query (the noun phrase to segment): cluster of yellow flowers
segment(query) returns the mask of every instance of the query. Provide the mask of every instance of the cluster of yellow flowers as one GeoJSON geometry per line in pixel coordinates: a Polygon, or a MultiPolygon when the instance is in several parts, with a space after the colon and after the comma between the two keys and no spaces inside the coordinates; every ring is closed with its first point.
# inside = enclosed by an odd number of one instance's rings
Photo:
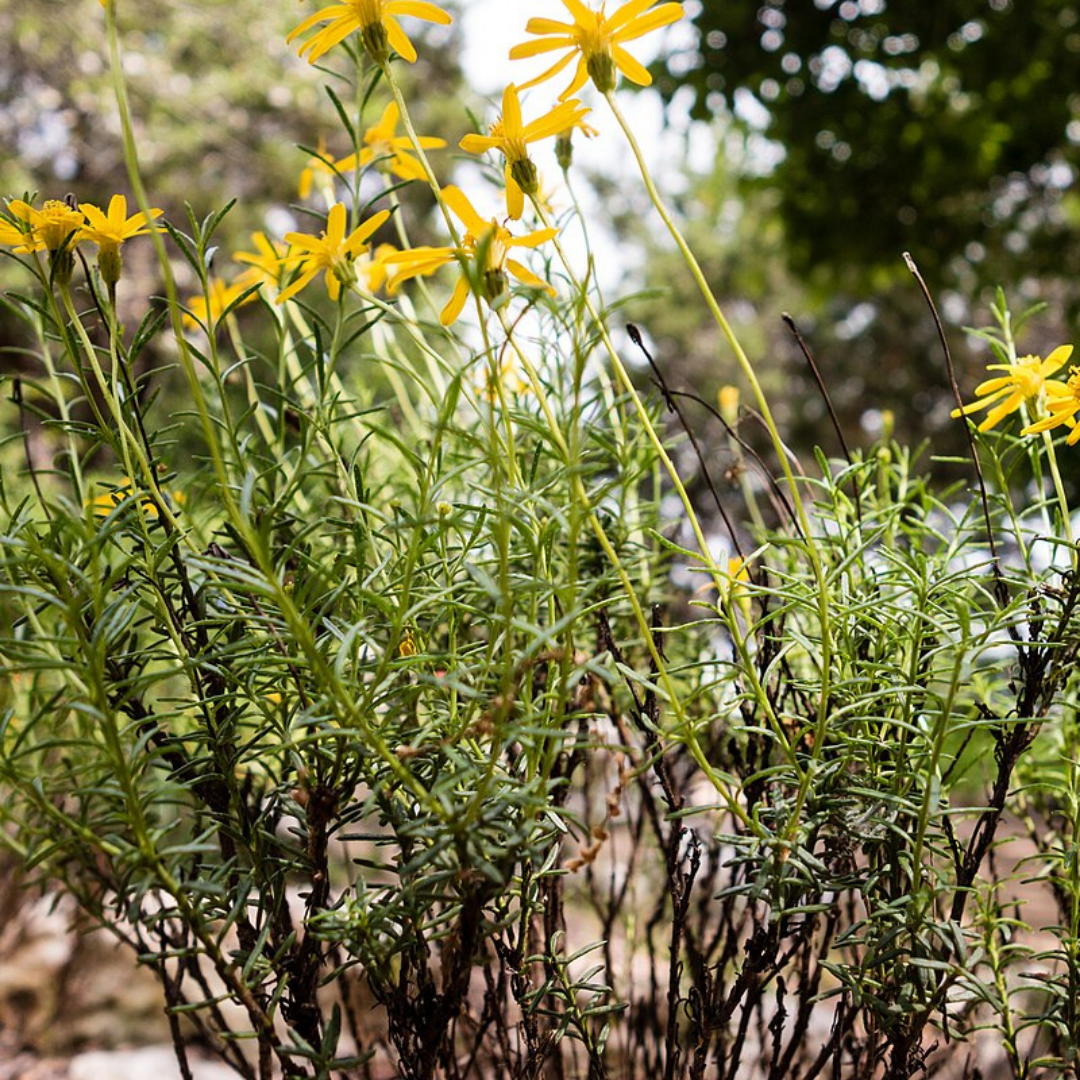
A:
{"type": "Polygon", "coordinates": [[[1066,382],[1050,378],[1070,360],[1073,345],[1061,345],[1044,358],[1032,355],[1023,356],[1010,363],[988,365],[988,370],[1007,373],[985,381],[975,388],[976,401],[952,412],[954,418],[989,409],[988,413],[978,426],[979,431],[988,431],[1012,413],[1023,410],[1028,421],[1021,431],[1022,435],[1044,432],[1063,425],[1070,429],[1066,442],[1074,446],[1080,439],[1080,426],[1075,419],[1080,410],[1080,367],[1071,366],[1066,382]]]}
{"type": "MultiPolygon", "coordinates": [[[[150,227],[147,215],[141,212],[128,217],[126,198],[122,195],[113,195],[107,213],[91,203],[76,204],[72,201],[47,200],[39,210],[23,200],[12,200],[7,205],[8,216],[0,219],[0,243],[13,248],[16,254],[47,252],[54,263],[61,265],[70,258],[78,244],[89,242],[98,247],[98,262],[106,284],[114,285],[119,279],[121,271],[120,248],[128,239],[148,233],[150,227]]],[[[152,209],[148,216],[155,219],[163,212],[159,209],[152,209]]]]}
{"type": "MultiPolygon", "coordinates": [[[[307,199],[317,183],[328,207],[325,229],[317,235],[290,231],[280,243],[259,232],[252,235],[255,250],[237,253],[233,258],[248,267],[230,283],[211,277],[207,295],[188,299],[185,326],[210,330],[228,309],[250,300],[265,285],[278,304],[290,300],[322,273],[329,297],[336,302],[343,288],[396,293],[405,282],[457,261],[463,271],[440,317],[445,326],[459,318],[473,285],[490,304],[507,292],[508,278],[553,295],[556,290],[510,255],[514,248],[534,248],[554,238],[557,230],[547,225],[517,237],[496,217],[482,215],[457,186],[439,186],[422,152],[447,145],[441,138],[397,134],[401,109],[394,100],[363,136],[363,149],[339,160],[329,155],[321,141],[300,176],[299,195],[307,199]],[[351,227],[348,207],[336,200],[334,182],[345,173],[370,167],[401,180],[427,180],[466,232],[451,245],[400,250],[382,243],[372,251],[369,241],[391,215],[384,209],[351,227]]],[[[651,83],[647,70],[625,51],[624,44],[682,17],[681,3],[629,0],[608,17],[603,4],[595,12],[579,0],[562,0],[574,21],[566,23],[544,18],[529,19],[525,30],[536,38],[511,49],[512,60],[560,50],[565,54],[549,69],[523,86],[531,87],[559,74],[576,56],[578,63],[574,77],[551,110],[526,123],[517,85],[507,85],[502,97],[502,113],[485,134],[467,134],[458,145],[469,154],[502,154],[507,218],[515,222],[523,216],[526,196],[540,203],[540,180],[528,150],[532,144],[555,137],[560,162],[567,165],[571,133],[596,134],[583,121],[590,110],[573,96],[590,78],[601,93],[610,94],[620,73],[640,86],[651,83]]],[[[146,214],[128,216],[125,197],[115,195],[106,214],[93,205],[49,201],[39,210],[18,199],[7,204],[8,216],[0,220],[0,241],[22,255],[45,250],[59,263],[83,240],[98,244],[102,278],[113,286],[121,274],[120,245],[149,230],[146,214]]],[[[388,74],[391,54],[413,63],[418,55],[397,19],[406,16],[445,26],[452,16],[428,0],[341,0],[312,14],[287,35],[290,43],[319,27],[298,49],[311,64],[355,32],[371,61],[388,74]]]]}
{"type": "MultiPolygon", "coordinates": [[[[513,48],[511,59],[564,49],[566,54],[547,71],[525,85],[532,86],[558,74],[577,55],[579,62],[575,77],[552,110],[525,123],[518,88],[511,83],[503,92],[501,116],[490,126],[488,135],[469,134],[459,142],[462,150],[479,155],[495,150],[503,156],[507,216],[516,221],[522,217],[526,196],[536,198],[541,190],[537,170],[529,155],[529,145],[552,137],[566,142],[575,128],[593,134],[583,121],[590,110],[572,96],[590,77],[602,93],[613,91],[618,71],[642,86],[652,81],[647,71],[623,49],[623,44],[682,17],[682,4],[671,2],[653,8],[654,0],[630,0],[608,18],[603,6],[595,12],[578,0],[563,0],[574,23],[532,18],[525,29],[539,39],[513,48]]],[[[485,218],[457,186],[439,187],[441,199],[466,230],[463,237],[453,245],[396,251],[384,244],[367,263],[367,288],[386,283],[391,295],[407,280],[434,272],[452,261],[463,266],[458,282],[439,319],[446,326],[460,316],[474,281],[479,282],[483,298],[492,303],[505,293],[510,275],[527,286],[554,294],[554,289],[509,255],[514,247],[536,247],[553,238],[557,231],[549,226],[516,238],[496,217],[485,218]]],[[[303,21],[288,36],[289,42],[321,27],[300,46],[299,53],[312,63],[355,32],[372,62],[385,70],[392,52],[412,63],[418,54],[397,20],[403,15],[446,26],[451,15],[424,0],[349,0],[322,9],[303,21]]],[[[337,202],[330,207],[326,230],[318,236],[290,232],[284,239],[292,246],[282,262],[295,264],[299,275],[277,296],[278,303],[290,299],[322,271],[331,297],[358,282],[354,262],[369,251],[366,242],[386,217],[378,213],[346,236],[344,207],[337,202]]],[[[376,125],[363,135],[364,150],[336,161],[321,146],[301,175],[300,196],[308,197],[318,175],[331,202],[334,178],[354,169],[374,166],[401,179],[435,181],[422,161],[409,152],[445,147],[441,138],[397,136],[400,108],[392,101],[376,125]]]]}

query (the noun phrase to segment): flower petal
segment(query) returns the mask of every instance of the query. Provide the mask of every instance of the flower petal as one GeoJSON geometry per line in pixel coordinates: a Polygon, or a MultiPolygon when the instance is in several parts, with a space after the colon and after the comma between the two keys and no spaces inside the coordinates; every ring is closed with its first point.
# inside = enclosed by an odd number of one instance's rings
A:
{"type": "Polygon", "coordinates": [[[450,326],[459,318],[469,294],[470,289],[467,277],[463,273],[459,278],[450,300],[440,314],[440,323],[444,326],[450,326]]]}
{"type": "Polygon", "coordinates": [[[650,86],[653,78],[646,68],[618,44],[612,44],[612,54],[616,67],[632,82],[640,86],[650,86]]]}

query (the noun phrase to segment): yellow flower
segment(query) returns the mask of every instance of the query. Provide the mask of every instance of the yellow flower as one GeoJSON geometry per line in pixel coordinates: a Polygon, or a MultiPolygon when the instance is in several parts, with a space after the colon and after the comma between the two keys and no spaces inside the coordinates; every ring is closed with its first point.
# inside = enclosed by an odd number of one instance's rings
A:
{"type": "MultiPolygon", "coordinates": [[[[337,162],[337,169],[343,172],[373,163],[382,171],[392,173],[403,179],[412,180],[424,180],[425,175],[422,165],[408,150],[412,144],[408,137],[395,135],[401,112],[396,103],[392,101],[386,108],[376,125],[368,129],[363,135],[364,149],[337,162]]],[[[446,141],[436,137],[418,137],[421,149],[435,149],[445,147],[446,141]]]]}
{"type": "MultiPolygon", "coordinates": [[[[119,485],[88,500],[85,505],[92,510],[94,517],[107,517],[119,506],[133,495],[131,478],[125,476],[120,479],[119,485]]],[[[140,508],[147,517],[157,519],[160,515],[159,506],[151,499],[143,496],[140,500],[140,508]]],[[[185,502],[182,492],[171,492],[171,499],[179,503],[185,502]]]]}
{"type": "Polygon", "coordinates": [[[498,401],[500,385],[503,393],[516,397],[531,391],[531,385],[524,376],[516,359],[506,356],[505,352],[499,361],[497,371],[493,371],[490,365],[484,365],[482,372],[476,383],[477,392],[491,403],[498,401]]]}
{"type": "Polygon", "coordinates": [[[311,192],[316,175],[327,182],[330,194],[327,198],[328,203],[332,202],[333,180],[336,176],[335,167],[331,163],[332,159],[327,153],[324,138],[319,136],[315,154],[310,156],[305,166],[301,171],[298,184],[298,195],[300,199],[307,199],[311,192]]]}
{"type": "Polygon", "coordinates": [[[367,240],[389,217],[389,210],[380,210],[346,237],[347,213],[345,205],[339,202],[330,209],[327,220],[327,229],[317,237],[311,234],[287,233],[285,239],[297,252],[288,256],[288,261],[299,263],[301,271],[296,280],[278,295],[276,302],[281,303],[289,299],[309,284],[320,271],[324,271],[327,290],[331,299],[337,301],[342,285],[354,285],[358,279],[353,264],[357,256],[368,250],[367,240]]]}
{"type": "MultiPolygon", "coordinates": [[[[115,284],[119,279],[122,265],[120,247],[127,240],[150,232],[146,213],[139,212],[128,218],[127,213],[127,202],[125,196],[117,194],[111,197],[107,215],[93,204],[81,203],[79,207],[87,222],[80,231],[76,241],[87,240],[97,245],[99,268],[106,283],[115,284]]],[[[149,211],[150,218],[161,216],[162,210],[154,208],[149,211]]]]}
{"type": "Polygon", "coordinates": [[[44,203],[42,209],[38,210],[21,200],[12,200],[9,205],[10,211],[20,220],[26,223],[34,240],[51,253],[63,250],[70,250],[79,240],[78,234],[85,222],[83,213],[62,201],[50,199],[44,203]]]}
{"type": "Polygon", "coordinates": [[[398,644],[398,653],[400,658],[408,658],[414,656],[418,653],[418,649],[415,637],[412,631],[407,629],[404,632],[398,644]]]}
{"type": "Polygon", "coordinates": [[[0,244],[13,247],[15,254],[25,254],[45,250],[45,244],[36,237],[28,223],[20,219],[21,226],[0,217],[0,244]]]}
{"type": "Polygon", "coordinates": [[[441,25],[447,25],[452,21],[450,15],[434,4],[421,0],[344,0],[320,10],[293,29],[286,39],[289,43],[321,22],[328,23],[299,49],[299,54],[314,63],[331,48],[355,30],[359,31],[366,51],[373,61],[380,66],[388,61],[391,49],[411,63],[417,59],[416,51],[394,16],[407,15],[441,25]]]}
{"type": "MultiPolygon", "coordinates": [[[[229,285],[219,278],[211,278],[209,282],[209,295],[197,295],[185,300],[188,311],[182,315],[183,326],[193,330],[212,329],[220,320],[223,314],[255,283],[247,273],[239,277],[233,284],[229,285]]],[[[243,301],[242,307],[256,298],[252,295],[243,301]]]]}
{"type": "MultiPolygon", "coordinates": [[[[1050,430],[1064,424],[1072,428],[1065,441],[1071,446],[1080,441],[1080,425],[1076,424],[1075,417],[1080,408],[1080,367],[1072,366],[1069,370],[1069,376],[1063,388],[1064,393],[1055,393],[1050,396],[1046,406],[1048,415],[1025,427],[1020,434],[1025,435],[1050,430]]],[[[1071,346],[1064,347],[1071,352],[1071,346]]]]}
{"type": "Polygon", "coordinates": [[[981,399],[951,412],[952,417],[966,416],[988,407],[993,406],[978,427],[978,431],[986,431],[994,427],[1005,417],[1026,405],[1032,412],[1041,412],[1043,400],[1066,396],[1067,390],[1063,383],[1048,378],[1066,363],[1074,349],[1071,345],[1063,345],[1054,350],[1046,359],[1030,355],[1022,357],[1010,364],[988,365],[988,370],[1008,373],[985,381],[975,388],[976,397],[981,399]]]}
{"type": "Polygon", "coordinates": [[[392,244],[384,243],[379,245],[374,251],[362,254],[355,260],[354,267],[360,283],[366,291],[373,293],[378,291],[387,281],[390,270],[386,260],[398,251],[392,244]]]}
{"type": "MultiPolygon", "coordinates": [[[[508,290],[507,272],[528,287],[541,289],[555,296],[554,288],[508,255],[514,247],[536,247],[550,240],[558,231],[552,227],[538,230],[521,237],[515,237],[495,219],[488,221],[481,217],[461,190],[453,185],[442,189],[443,200],[466,228],[461,247],[424,247],[411,249],[388,257],[387,263],[394,267],[388,292],[395,293],[406,279],[431,273],[455,259],[471,263],[485,299],[491,304],[508,290]]],[[[464,268],[450,299],[439,316],[443,326],[450,326],[461,314],[470,290],[470,275],[464,268]]]]}
{"type": "Polygon", "coordinates": [[[590,110],[575,99],[562,102],[547,113],[527,124],[523,124],[518,90],[513,83],[504,89],[502,101],[502,116],[490,127],[488,136],[468,134],[460,142],[460,148],[469,153],[481,154],[496,148],[505,157],[506,198],[508,214],[515,220],[522,216],[525,195],[536,195],[540,189],[536,167],[528,155],[528,144],[555,136],[579,123],[590,110]]]}
{"type": "Polygon", "coordinates": [[[721,417],[729,427],[737,427],[740,402],[740,393],[737,387],[730,385],[723,385],[718,392],[718,402],[721,417]]]}
{"type": "Polygon", "coordinates": [[[284,245],[267,237],[262,231],[252,233],[252,241],[257,251],[252,252],[246,251],[238,252],[233,255],[234,261],[246,264],[251,268],[241,274],[238,283],[242,282],[244,288],[256,283],[268,285],[276,290],[279,286],[287,250],[284,245]]]}
{"type": "Polygon", "coordinates": [[[598,11],[591,10],[580,0],[562,0],[575,22],[569,24],[546,18],[533,18],[528,21],[526,31],[541,38],[514,46],[510,52],[510,59],[522,59],[561,49],[569,50],[553,66],[534,79],[522,85],[523,89],[558,75],[576,55],[579,61],[573,80],[560,96],[562,101],[577,93],[590,77],[601,93],[606,94],[614,90],[619,72],[637,85],[648,86],[652,81],[647,69],[622,48],[623,44],[678,20],[683,14],[682,4],[669,1],[648,12],[656,0],[628,0],[608,18],[603,2],[598,11]]]}

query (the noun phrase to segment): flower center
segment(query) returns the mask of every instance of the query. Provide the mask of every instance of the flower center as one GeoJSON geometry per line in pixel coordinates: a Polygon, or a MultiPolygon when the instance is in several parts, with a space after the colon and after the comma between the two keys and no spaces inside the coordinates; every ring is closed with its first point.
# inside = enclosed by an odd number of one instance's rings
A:
{"type": "Polygon", "coordinates": [[[1042,371],[1042,360],[1038,357],[1029,355],[1018,360],[1012,367],[1012,375],[1013,383],[1028,401],[1038,398],[1043,388],[1045,380],[1042,371]]]}

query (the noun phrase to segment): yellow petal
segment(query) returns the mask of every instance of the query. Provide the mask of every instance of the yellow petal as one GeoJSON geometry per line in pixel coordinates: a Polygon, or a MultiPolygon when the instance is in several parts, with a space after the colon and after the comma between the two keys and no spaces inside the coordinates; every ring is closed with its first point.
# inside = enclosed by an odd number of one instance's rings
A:
{"type": "Polygon", "coordinates": [[[478,238],[486,232],[491,224],[482,218],[459,187],[451,185],[443,188],[441,193],[444,200],[449,207],[462,222],[468,231],[478,238]]]}
{"type": "Polygon", "coordinates": [[[978,428],[981,433],[990,430],[1001,420],[1019,408],[1023,400],[1022,395],[1018,392],[1014,392],[989,412],[978,428]]]}
{"type": "Polygon", "coordinates": [[[506,264],[508,270],[515,278],[527,286],[543,290],[553,296],[557,294],[555,288],[522,265],[515,260],[509,259],[506,264]]]}
{"type": "Polygon", "coordinates": [[[648,70],[619,45],[612,44],[612,56],[617,68],[632,82],[640,86],[649,86],[652,82],[652,78],[648,70]]]}
{"type": "Polygon", "coordinates": [[[385,7],[386,12],[393,15],[410,15],[423,20],[441,25],[449,25],[452,21],[450,14],[437,6],[424,0],[390,0],[385,7]]]}
{"type": "Polygon", "coordinates": [[[469,283],[466,275],[460,275],[450,300],[444,308],[440,315],[440,323],[444,326],[450,326],[457,320],[461,313],[469,294],[469,283]]]}
{"type": "Polygon", "coordinates": [[[1072,354],[1073,350],[1073,345],[1062,345],[1053,350],[1049,356],[1043,361],[1040,370],[1044,377],[1054,373],[1058,370],[1068,361],[1072,354]]]}
{"type": "MultiPolygon", "coordinates": [[[[682,5],[677,3],[667,3],[615,30],[611,36],[612,43],[618,43],[634,40],[654,30],[679,20],[683,14],[682,5]]],[[[615,20],[620,13],[616,13],[611,22],[615,20]]]]}
{"type": "MultiPolygon", "coordinates": [[[[509,58],[513,60],[528,58],[547,52],[563,48],[574,48],[576,44],[575,38],[570,37],[564,38],[548,38],[525,42],[511,48],[509,58]]],[[[521,88],[524,89],[527,84],[523,84],[521,88]]]]}
{"type": "Polygon", "coordinates": [[[414,63],[417,58],[416,50],[395,19],[387,15],[383,20],[390,46],[409,63],[414,63]]]}

